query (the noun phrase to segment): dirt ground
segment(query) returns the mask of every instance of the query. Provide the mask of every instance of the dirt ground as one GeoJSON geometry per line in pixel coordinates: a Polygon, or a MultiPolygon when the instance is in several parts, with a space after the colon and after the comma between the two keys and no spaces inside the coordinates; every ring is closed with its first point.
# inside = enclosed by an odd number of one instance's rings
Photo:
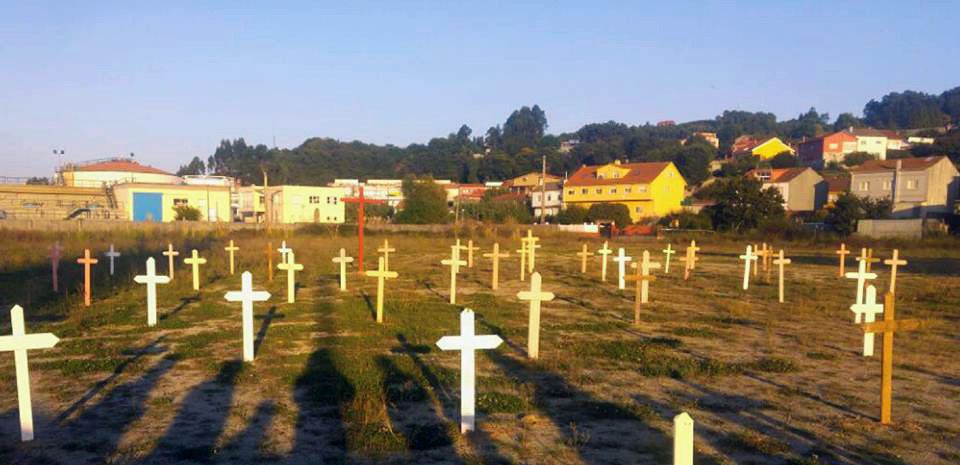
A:
{"type": "MultiPolygon", "coordinates": [[[[342,246],[356,257],[356,237],[301,233],[285,237],[306,269],[297,275],[297,304],[286,304],[286,274],[276,271],[272,282],[267,279],[264,237],[242,232],[231,236],[65,236],[61,294],[52,294],[46,249],[52,236],[16,235],[0,244],[0,334],[10,334],[8,310],[14,303],[24,306],[28,333],[52,331],[62,339],[55,348],[29,352],[37,439],[20,444],[13,356],[0,353],[0,464],[306,463],[531,464],[671,464],[673,416],[685,410],[694,418],[697,464],[960,464],[960,254],[955,245],[902,244],[901,256],[910,262],[897,277],[897,318],[931,320],[929,328],[896,334],[892,426],[879,425],[881,338],[874,357],[862,357],[862,330],[853,323],[854,280],[837,278],[836,244],[778,244],[794,262],[786,269],[786,303],[777,303],[776,269],[767,283],[763,271],[746,292],[741,290],[743,241],[700,237],[701,258],[691,279],[684,282],[681,256],[687,239],[612,241],[637,260],[645,248],[661,264],[666,243],[681,252],[672,259],[670,275],[658,270],[638,325],[633,323],[633,288],[617,290],[615,262],[610,262],[608,282],[600,282],[600,258],[590,257],[587,275],[580,274],[578,252],[583,241],[595,252],[603,241],[561,236],[544,237],[535,261],[544,285],[557,299],[543,303],[539,361],[526,358],[527,306],[515,297],[530,284],[519,280],[519,237],[471,236],[482,249],[458,278],[458,307],[448,304],[449,269],[440,265],[454,239],[440,236],[368,235],[366,268],[376,267],[374,247],[387,237],[398,250],[389,260],[399,279],[387,281],[384,325],[375,323],[376,281],[350,271],[347,293],[338,291],[338,267],[330,261],[342,246]],[[434,343],[442,336],[459,333],[459,311],[466,306],[477,312],[477,333],[502,335],[505,345],[477,353],[478,432],[459,435],[459,352],[441,352],[434,343]],[[160,253],[169,238],[184,256],[195,247],[207,258],[200,293],[192,292],[188,267],[179,263],[173,283],[159,287],[159,325],[147,328],[144,287],[133,282],[147,256],[156,256],[158,272],[167,272],[167,261],[160,253]],[[225,291],[238,289],[242,270],[253,272],[255,287],[272,292],[270,301],[255,305],[256,361],[242,363],[240,305],[223,300],[225,291]],[[80,267],[73,261],[87,245],[102,253],[113,241],[124,254],[111,278],[104,257],[96,268],[93,307],[82,307],[80,267]],[[490,290],[491,263],[478,255],[489,252],[495,240],[512,255],[502,261],[500,290],[490,290]],[[223,247],[232,237],[240,248],[238,274],[230,277],[223,247]]],[[[888,288],[889,266],[874,265],[880,294],[888,288]]],[[[889,244],[876,244],[876,257],[890,258],[889,244]]]]}

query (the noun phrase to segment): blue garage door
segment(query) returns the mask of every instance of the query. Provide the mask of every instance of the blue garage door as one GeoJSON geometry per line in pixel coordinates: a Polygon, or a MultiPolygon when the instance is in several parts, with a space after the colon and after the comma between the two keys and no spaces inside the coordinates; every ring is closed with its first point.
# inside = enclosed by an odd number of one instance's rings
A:
{"type": "Polygon", "coordinates": [[[161,222],[163,218],[162,213],[162,193],[133,193],[133,219],[138,222],[147,221],[152,221],[161,222]]]}

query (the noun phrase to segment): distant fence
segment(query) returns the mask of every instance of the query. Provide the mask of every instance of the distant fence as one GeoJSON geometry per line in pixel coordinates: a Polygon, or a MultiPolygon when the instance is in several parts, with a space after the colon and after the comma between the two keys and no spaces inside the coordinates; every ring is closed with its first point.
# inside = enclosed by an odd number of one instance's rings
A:
{"type": "Polygon", "coordinates": [[[922,219],[907,219],[897,220],[891,219],[889,220],[862,220],[858,221],[857,232],[858,235],[874,238],[901,238],[918,239],[922,238],[924,226],[922,219]]]}

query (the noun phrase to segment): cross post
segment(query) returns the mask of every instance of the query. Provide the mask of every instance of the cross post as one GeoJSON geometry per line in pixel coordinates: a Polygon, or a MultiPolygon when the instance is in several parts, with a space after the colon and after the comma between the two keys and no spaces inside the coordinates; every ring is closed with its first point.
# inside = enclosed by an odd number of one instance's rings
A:
{"type": "Polygon", "coordinates": [[[206,264],[207,260],[204,258],[199,257],[198,251],[195,249],[193,249],[190,258],[184,259],[184,263],[192,267],[192,271],[193,287],[194,291],[199,291],[200,287],[199,273],[199,269],[200,265],[206,264]]]}
{"type": "Polygon", "coordinates": [[[51,270],[52,274],[52,286],[54,293],[58,292],[58,282],[59,280],[58,275],[59,263],[63,249],[59,241],[50,247],[51,270]]]}
{"type": "Polygon", "coordinates": [[[677,252],[672,249],[672,244],[668,244],[666,249],[661,250],[665,257],[663,262],[665,262],[664,271],[665,274],[669,274],[670,264],[671,260],[671,256],[677,252]]]}
{"type": "MultiPolygon", "coordinates": [[[[875,286],[869,285],[866,290],[864,302],[860,303],[856,303],[850,306],[851,311],[855,313],[858,321],[862,321],[868,324],[876,321],[876,316],[883,313],[884,309],[884,305],[877,302],[877,294],[875,286]]],[[[873,356],[874,350],[874,334],[865,332],[863,339],[863,356],[867,357],[873,356]]]]}
{"type": "Polygon", "coordinates": [[[606,283],[607,277],[607,260],[609,255],[612,254],[612,249],[608,248],[608,243],[609,242],[605,241],[602,248],[596,252],[601,256],[601,281],[606,283]]]}
{"type": "Polygon", "coordinates": [[[784,303],[784,266],[790,264],[792,260],[784,257],[784,252],[781,248],[777,258],[773,260],[773,264],[778,266],[779,272],[779,280],[778,293],[779,303],[784,303]]]}
{"type": "Polygon", "coordinates": [[[499,253],[499,243],[494,243],[492,253],[483,254],[483,257],[492,259],[492,278],[491,286],[492,290],[498,290],[499,280],[499,266],[500,258],[509,258],[509,253],[499,253]]]}
{"type": "Polygon", "coordinates": [[[536,249],[542,246],[536,243],[540,238],[533,236],[532,230],[528,229],[526,237],[522,238],[521,241],[526,243],[526,249],[528,254],[528,258],[527,262],[528,266],[528,272],[532,273],[535,268],[535,261],[536,249]]]}
{"type": "Polygon", "coordinates": [[[338,256],[332,259],[333,262],[339,264],[339,274],[340,272],[339,281],[339,287],[340,291],[346,291],[346,264],[354,261],[353,257],[347,256],[344,248],[341,248],[338,256]]]}
{"type": "Polygon", "coordinates": [[[457,276],[460,266],[466,266],[466,261],[459,259],[459,248],[456,244],[451,247],[451,259],[442,259],[441,264],[445,266],[450,266],[450,289],[449,304],[456,304],[456,286],[457,276]]]}
{"type": "Polygon", "coordinates": [[[91,305],[91,265],[97,264],[98,260],[91,257],[90,250],[85,248],[84,255],[82,258],[77,259],[77,263],[84,266],[84,305],[88,307],[91,305]]]}
{"type": "Polygon", "coordinates": [[[595,255],[587,249],[587,245],[585,242],[582,246],[582,251],[575,254],[581,258],[581,266],[580,270],[581,274],[586,274],[587,270],[587,261],[588,257],[595,255]]]}
{"type": "Polygon", "coordinates": [[[851,253],[845,246],[845,243],[841,243],[841,245],[839,249],[834,252],[839,256],[839,272],[838,276],[842,278],[845,274],[845,256],[851,253]]]}
{"type": "Polygon", "coordinates": [[[744,255],[740,255],[739,258],[744,261],[744,271],[742,285],[742,290],[748,290],[749,286],[749,282],[751,267],[751,261],[756,261],[758,257],[753,252],[752,245],[747,245],[746,250],[744,255]]]}
{"type": "Polygon", "coordinates": [[[618,249],[618,255],[613,259],[618,265],[618,289],[625,289],[626,264],[632,260],[632,257],[625,255],[625,251],[622,247],[618,249]]]}
{"type": "Polygon", "coordinates": [[[541,275],[537,272],[531,273],[531,286],[530,291],[522,291],[517,293],[517,299],[524,301],[529,301],[528,344],[528,356],[532,359],[539,359],[539,353],[540,314],[542,301],[549,301],[553,300],[555,296],[552,292],[545,292],[541,290],[541,275]]]}
{"type": "MultiPolygon", "coordinates": [[[[859,261],[858,272],[847,272],[845,275],[846,278],[857,280],[856,299],[856,303],[864,303],[864,294],[866,280],[876,279],[877,275],[874,273],[870,273],[866,272],[866,260],[859,261]]],[[[861,323],[860,315],[856,314],[855,323],[861,323]]]]}
{"type": "Polygon", "coordinates": [[[888,291],[895,294],[896,284],[897,271],[899,266],[905,266],[909,263],[907,261],[899,258],[899,252],[897,248],[892,251],[892,257],[889,259],[883,261],[883,263],[891,267],[891,273],[890,278],[889,287],[888,291]]]}
{"type": "Polygon", "coordinates": [[[254,358],[253,317],[253,303],[268,300],[271,296],[269,292],[263,291],[254,291],[252,284],[252,274],[248,270],[241,274],[241,291],[230,291],[225,294],[225,300],[232,302],[242,302],[242,328],[243,350],[243,361],[248,362],[252,362],[254,358]]]}
{"type": "Polygon", "coordinates": [[[229,256],[229,269],[230,275],[235,275],[235,252],[239,250],[239,247],[235,246],[234,241],[231,239],[228,246],[223,249],[228,252],[229,256]]]}
{"type": "Polygon", "coordinates": [[[373,277],[377,278],[376,323],[383,323],[383,304],[385,288],[385,279],[393,279],[398,277],[398,273],[394,271],[390,271],[386,268],[385,261],[385,257],[378,257],[378,269],[375,271],[366,271],[365,275],[369,277],[373,277]]]}
{"type": "Polygon", "coordinates": [[[12,334],[8,336],[0,336],[0,352],[13,351],[14,355],[21,436],[21,441],[25,442],[33,440],[34,434],[31,394],[27,354],[28,350],[54,347],[60,340],[51,333],[26,334],[22,307],[16,305],[10,310],[12,334]]]}
{"type": "Polygon", "coordinates": [[[121,253],[114,250],[114,244],[111,244],[109,250],[102,255],[106,256],[109,260],[109,272],[112,277],[114,275],[115,265],[115,258],[120,257],[121,253]]]}
{"type": "Polygon", "coordinates": [[[179,255],[178,251],[174,250],[172,244],[168,242],[168,247],[166,251],[161,253],[168,258],[168,275],[171,280],[174,279],[174,271],[175,267],[174,258],[179,255]]]}
{"type": "Polygon", "coordinates": [[[140,284],[145,284],[147,287],[147,312],[148,326],[151,327],[155,326],[157,322],[157,284],[166,284],[170,282],[169,276],[159,275],[156,274],[155,258],[151,257],[146,260],[146,275],[139,275],[134,277],[134,281],[140,284]]]}
{"type": "Polygon", "coordinates": [[[397,250],[389,245],[388,239],[384,239],[383,245],[377,249],[378,252],[383,254],[384,264],[387,270],[389,270],[389,254],[397,250]]]}
{"type": "Polygon", "coordinates": [[[281,270],[287,271],[287,303],[295,303],[295,294],[296,282],[295,273],[304,269],[303,264],[296,263],[295,254],[291,249],[287,254],[287,257],[285,261],[277,265],[277,268],[281,270]]]}
{"type": "Polygon", "coordinates": [[[357,216],[358,224],[358,241],[359,245],[358,256],[358,272],[364,273],[364,238],[365,216],[365,204],[383,204],[385,201],[366,198],[364,194],[364,185],[358,186],[358,197],[343,198],[342,201],[346,203],[356,203],[358,206],[358,212],[357,216]]]}
{"type": "Polygon", "coordinates": [[[474,311],[465,308],[460,315],[460,336],[445,336],[439,339],[436,344],[442,350],[461,350],[461,417],[460,426],[461,434],[475,430],[476,369],[475,350],[493,349],[499,346],[503,341],[498,335],[475,335],[475,320],[474,311]]]}

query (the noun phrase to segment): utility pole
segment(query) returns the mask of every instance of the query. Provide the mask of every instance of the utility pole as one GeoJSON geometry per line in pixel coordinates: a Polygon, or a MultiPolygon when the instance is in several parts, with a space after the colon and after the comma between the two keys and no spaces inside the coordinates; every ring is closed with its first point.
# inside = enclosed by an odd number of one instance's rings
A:
{"type": "Polygon", "coordinates": [[[261,170],[263,178],[263,191],[264,197],[265,215],[265,219],[268,235],[272,230],[271,226],[272,222],[271,216],[272,212],[271,198],[268,191],[268,176],[264,165],[261,163],[261,170]]]}
{"type": "Polygon", "coordinates": [[[541,188],[540,207],[541,208],[540,215],[540,223],[541,225],[545,224],[545,210],[546,206],[545,187],[546,165],[546,157],[544,154],[542,157],[542,171],[540,181],[541,188]]]}

